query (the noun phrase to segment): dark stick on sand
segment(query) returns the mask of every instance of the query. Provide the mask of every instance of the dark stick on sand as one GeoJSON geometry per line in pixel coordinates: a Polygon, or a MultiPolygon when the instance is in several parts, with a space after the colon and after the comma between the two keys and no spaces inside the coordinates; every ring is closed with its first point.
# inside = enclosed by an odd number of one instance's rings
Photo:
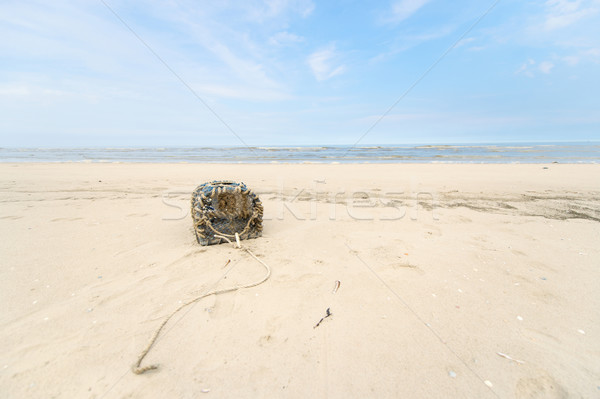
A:
{"type": "Polygon", "coordinates": [[[325,319],[333,315],[332,314],[330,311],[330,308],[327,308],[326,311],[326,316],[325,316],[322,318],[320,320],[313,328],[315,328],[319,326],[324,320],[325,319]]]}

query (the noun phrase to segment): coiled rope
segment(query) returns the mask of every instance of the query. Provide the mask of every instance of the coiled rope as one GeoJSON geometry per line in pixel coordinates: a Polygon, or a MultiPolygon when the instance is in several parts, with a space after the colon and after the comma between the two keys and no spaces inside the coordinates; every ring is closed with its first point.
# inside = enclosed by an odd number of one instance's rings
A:
{"type": "MultiPolygon", "coordinates": [[[[240,249],[246,252],[263,266],[266,270],[266,275],[258,281],[245,285],[237,286],[218,290],[214,290],[193,299],[183,304],[170,314],[161,324],[154,334],[146,348],[141,353],[136,362],[132,367],[132,372],[138,375],[158,368],[158,364],[154,364],[141,367],[142,362],[156,342],[161,332],[170,319],[183,308],[200,300],[201,299],[211,295],[216,295],[236,291],[241,289],[254,287],[259,285],[268,280],[271,274],[271,269],[265,262],[255,256],[249,248],[240,245],[240,241],[238,233],[235,234],[236,242],[237,243],[233,244],[235,248],[240,249]]],[[[222,238],[231,244],[233,243],[226,237],[221,235],[217,236],[214,237],[222,238]]]]}

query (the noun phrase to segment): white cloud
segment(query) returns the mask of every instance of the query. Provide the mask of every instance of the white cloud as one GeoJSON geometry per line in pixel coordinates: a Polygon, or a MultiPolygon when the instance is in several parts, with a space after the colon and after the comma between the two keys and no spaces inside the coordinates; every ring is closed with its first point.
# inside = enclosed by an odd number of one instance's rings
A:
{"type": "MultiPolygon", "coordinates": [[[[0,37],[10,37],[11,40],[0,41],[0,52],[10,61],[0,66],[0,73],[7,77],[0,80],[0,102],[28,101],[36,106],[40,103],[53,101],[56,106],[70,102],[80,105],[99,101],[107,108],[112,100],[152,106],[158,97],[172,96],[173,101],[188,102],[190,98],[165,67],[106,9],[72,3],[67,0],[57,0],[57,3],[12,2],[0,3],[0,37]],[[23,71],[21,67],[22,60],[39,65],[37,70],[23,71]]],[[[194,7],[190,4],[149,2],[142,16],[152,16],[171,28],[167,36],[144,24],[144,18],[135,19],[123,13],[117,6],[111,5],[161,58],[187,83],[210,101],[221,98],[254,101],[278,101],[293,98],[288,87],[292,84],[280,71],[287,65],[262,41],[253,41],[248,31],[249,24],[232,24],[230,19],[218,19],[226,11],[239,20],[247,18],[242,9],[220,8],[216,5],[194,7]]],[[[283,1],[284,9],[279,9],[277,4],[271,3],[274,12],[304,14],[310,10],[312,1],[283,1]]],[[[283,29],[276,22],[270,31],[281,43],[299,41],[303,38],[287,32],[275,33],[283,29]]]]}
{"type": "Polygon", "coordinates": [[[269,38],[269,44],[276,46],[283,46],[303,42],[305,38],[286,31],[282,31],[277,33],[269,38]]]}
{"type": "Polygon", "coordinates": [[[594,57],[600,57],[600,48],[593,48],[586,51],[585,50],[585,55],[588,55],[594,57]]]}
{"type": "MultiPolygon", "coordinates": [[[[163,13],[162,18],[176,26],[185,34],[187,40],[193,42],[204,50],[198,53],[205,62],[189,60],[189,55],[185,56],[184,65],[188,66],[191,74],[182,72],[182,76],[194,81],[190,82],[197,87],[210,88],[204,91],[213,95],[225,98],[243,98],[251,100],[261,100],[278,99],[289,97],[285,84],[276,72],[271,59],[265,56],[267,52],[263,43],[253,41],[246,33],[243,27],[232,26],[220,23],[209,16],[191,18],[190,13],[185,10],[179,8],[169,14],[163,13]],[[194,68],[201,68],[207,71],[201,74],[193,74],[194,68]],[[229,88],[236,86],[244,89],[236,91],[229,88]]],[[[279,9],[289,2],[271,2],[272,12],[285,12],[279,9]]],[[[295,35],[290,34],[277,36],[280,39],[292,40],[295,35]]]]}
{"type": "Polygon", "coordinates": [[[14,85],[10,85],[0,86],[0,97],[22,97],[30,95],[31,91],[29,87],[25,85],[14,85]]]}
{"type": "Polygon", "coordinates": [[[579,63],[580,59],[578,56],[565,56],[564,58],[563,56],[563,61],[568,64],[567,65],[571,66],[575,66],[579,63]]]}
{"type": "Polygon", "coordinates": [[[316,51],[309,55],[307,61],[315,77],[319,81],[324,81],[342,73],[346,70],[345,65],[336,65],[335,60],[339,58],[339,54],[335,51],[335,46],[331,45],[327,48],[316,51]]]}
{"type": "Polygon", "coordinates": [[[297,9],[301,16],[306,18],[308,16],[314,11],[315,7],[314,3],[312,1],[308,0],[306,1],[302,1],[301,0],[300,5],[297,9]]]}
{"type": "Polygon", "coordinates": [[[574,51],[564,56],[559,58],[569,66],[574,66],[586,63],[592,62],[596,63],[596,62],[600,61],[600,48],[595,47],[581,46],[581,48],[577,48],[574,46],[569,46],[569,50],[574,51]]]}
{"type": "Polygon", "coordinates": [[[531,68],[534,64],[535,66],[535,61],[533,59],[529,59],[514,73],[518,74],[522,74],[529,77],[533,77],[534,76],[532,70],[531,72],[531,68]]]}
{"type": "Polygon", "coordinates": [[[465,50],[475,52],[484,50],[488,47],[486,45],[482,45],[476,46],[470,45],[472,43],[478,40],[478,39],[474,37],[471,37],[463,39],[456,44],[455,49],[460,47],[469,45],[465,50]]]}
{"type": "MultiPolygon", "coordinates": [[[[463,126],[475,127],[495,125],[509,125],[520,124],[528,122],[529,118],[517,116],[508,116],[477,114],[458,112],[446,112],[434,110],[429,110],[425,112],[399,113],[389,113],[382,122],[382,126],[393,126],[397,127],[401,124],[405,126],[410,126],[416,123],[420,124],[424,123],[443,124],[447,126],[457,125],[463,126]]],[[[375,114],[353,119],[352,121],[361,125],[370,125],[381,118],[381,114],[375,114]]],[[[422,142],[417,141],[420,145],[422,142]]]]}
{"type": "Polygon", "coordinates": [[[391,11],[392,15],[390,17],[386,18],[388,22],[393,22],[397,23],[409,18],[421,8],[431,0],[399,0],[392,4],[391,11]]]}
{"type": "Polygon", "coordinates": [[[554,63],[548,61],[544,61],[540,63],[538,67],[541,72],[545,74],[549,74],[554,67],[554,63]]]}
{"type": "Polygon", "coordinates": [[[418,46],[426,42],[439,39],[447,36],[456,30],[456,26],[446,25],[436,29],[413,35],[399,35],[391,42],[387,51],[380,53],[370,59],[369,62],[376,63],[384,61],[397,54],[418,46]]]}
{"type": "Polygon", "coordinates": [[[539,63],[532,59],[528,59],[525,63],[523,63],[519,69],[514,73],[524,75],[528,77],[534,77],[534,72],[536,69],[541,72],[545,74],[550,74],[555,65],[549,61],[543,61],[539,63]]]}
{"type": "Polygon", "coordinates": [[[469,37],[461,40],[456,44],[454,48],[458,48],[464,45],[466,45],[476,40],[474,37],[469,37]]]}
{"type": "Polygon", "coordinates": [[[476,52],[485,50],[489,47],[485,46],[473,46],[466,49],[469,51],[476,52]]]}
{"type": "Polygon", "coordinates": [[[583,18],[597,13],[598,9],[594,6],[598,3],[595,1],[585,2],[581,0],[547,0],[546,5],[547,13],[544,26],[548,30],[553,30],[567,27],[573,24],[583,18]]]}
{"type": "Polygon", "coordinates": [[[247,10],[247,15],[250,19],[258,22],[262,22],[271,19],[280,19],[288,14],[297,14],[304,18],[310,15],[314,11],[315,6],[312,0],[262,0],[257,3],[248,1],[244,6],[247,10]]]}

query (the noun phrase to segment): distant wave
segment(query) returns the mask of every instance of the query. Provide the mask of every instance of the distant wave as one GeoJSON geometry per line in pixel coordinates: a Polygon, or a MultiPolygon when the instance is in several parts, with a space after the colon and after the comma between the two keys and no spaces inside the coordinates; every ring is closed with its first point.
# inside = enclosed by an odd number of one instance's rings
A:
{"type": "Polygon", "coordinates": [[[329,148],[327,147],[249,147],[247,148],[251,150],[255,149],[267,151],[280,151],[278,152],[285,151],[319,151],[326,150],[329,148]]]}
{"type": "Polygon", "coordinates": [[[334,163],[463,163],[600,163],[600,143],[552,143],[492,144],[428,145],[411,145],[315,146],[265,146],[243,147],[239,146],[157,147],[126,147],[116,146],[100,148],[87,147],[79,148],[0,148],[0,162],[143,162],[236,163],[319,163],[323,162],[334,163]]]}

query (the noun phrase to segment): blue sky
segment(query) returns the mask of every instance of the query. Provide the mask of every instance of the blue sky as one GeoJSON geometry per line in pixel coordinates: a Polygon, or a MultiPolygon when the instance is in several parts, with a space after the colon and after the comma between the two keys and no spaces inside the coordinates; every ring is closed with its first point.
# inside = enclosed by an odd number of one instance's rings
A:
{"type": "MultiPolygon", "coordinates": [[[[167,0],[130,1],[104,0],[245,143],[252,145],[354,144],[415,81],[486,12],[494,0],[403,0],[374,2],[290,0],[258,0],[210,2],[167,0]]],[[[241,145],[241,141],[123,25],[101,0],[7,1],[0,4],[0,146],[176,146],[241,145]]],[[[361,144],[386,144],[600,140],[600,0],[502,0],[362,139],[361,144]]]]}

